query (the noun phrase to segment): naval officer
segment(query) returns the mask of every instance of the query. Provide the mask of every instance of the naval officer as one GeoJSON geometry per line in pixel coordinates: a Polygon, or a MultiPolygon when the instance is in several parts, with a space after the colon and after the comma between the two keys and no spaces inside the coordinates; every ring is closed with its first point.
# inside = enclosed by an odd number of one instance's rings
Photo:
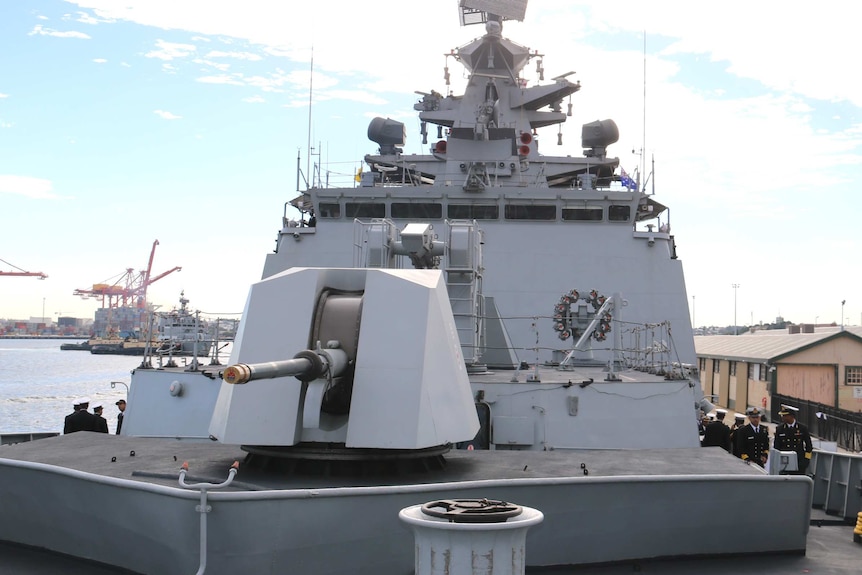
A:
{"type": "Polygon", "coordinates": [[[740,456],[736,446],[735,435],[736,437],[736,431],[745,424],[745,414],[737,413],[734,418],[734,422],[730,429],[730,437],[732,450],[732,454],[738,457],[740,456]]]}
{"type": "Polygon", "coordinates": [[[746,413],[749,419],[749,424],[739,428],[735,434],[737,451],[743,460],[755,463],[761,466],[765,466],[768,457],[769,447],[768,431],[765,425],[761,425],[761,412],[758,408],[754,407],[748,409],[746,413]]]}
{"type": "Polygon", "coordinates": [[[713,446],[719,446],[729,452],[731,451],[730,434],[730,429],[724,422],[727,411],[723,409],[716,409],[716,420],[707,424],[705,428],[702,442],[702,446],[706,447],[713,446]]]}
{"type": "Polygon", "coordinates": [[[797,408],[782,404],[779,414],[782,418],[783,423],[776,428],[775,436],[773,445],[775,449],[782,451],[794,451],[797,455],[797,471],[791,471],[786,473],[804,475],[813,453],[813,446],[808,427],[796,421],[797,408]]]}
{"type": "Polygon", "coordinates": [[[108,425],[107,421],[103,416],[103,403],[95,403],[92,407],[93,411],[95,425],[96,429],[94,430],[103,433],[108,433],[108,425]]]}
{"type": "Polygon", "coordinates": [[[82,431],[97,431],[96,426],[96,416],[92,414],[88,411],[90,399],[85,397],[77,400],[73,403],[73,413],[65,417],[64,424],[64,434],[67,434],[82,431]]]}
{"type": "Polygon", "coordinates": [[[114,404],[118,407],[119,411],[117,418],[117,425],[116,434],[120,434],[124,418],[124,414],[126,407],[126,402],[124,399],[120,399],[114,404]]]}

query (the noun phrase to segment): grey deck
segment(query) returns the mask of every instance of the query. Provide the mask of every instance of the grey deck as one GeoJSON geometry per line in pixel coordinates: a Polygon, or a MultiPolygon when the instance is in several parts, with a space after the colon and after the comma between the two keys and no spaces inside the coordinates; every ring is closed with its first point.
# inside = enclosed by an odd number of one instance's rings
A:
{"type": "Polygon", "coordinates": [[[633,450],[570,450],[551,452],[521,451],[477,451],[451,450],[445,455],[446,465],[442,470],[396,478],[379,477],[292,477],[282,474],[265,473],[242,465],[246,453],[238,446],[118,436],[87,432],[78,433],[8,446],[0,446],[0,458],[50,464],[99,475],[175,487],[179,470],[184,460],[189,462],[189,481],[219,482],[224,480],[233,461],[240,461],[240,469],[233,490],[261,490],[426,483],[491,479],[566,477],[584,477],[582,463],[591,477],[689,475],[762,475],[761,471],[717,448],[633,450]]]}

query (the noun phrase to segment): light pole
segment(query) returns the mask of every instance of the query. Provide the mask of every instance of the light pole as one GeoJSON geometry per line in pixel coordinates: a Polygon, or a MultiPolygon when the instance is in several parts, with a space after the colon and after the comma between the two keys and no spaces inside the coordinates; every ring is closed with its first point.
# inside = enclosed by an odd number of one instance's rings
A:
{"type": "Polygon", "coordinates": [[[692,327],[696,329],[696,324],[695,315],[696,311],[695,304],[695,295],[692,295],[692,327]]]}
{"type": "Polygon", "coordinates": [[[845,330],[844,329],[844,308],[846,301],[847,300],[842,300],[841,305],[841,331],[845,330]]]}
{"type": "Polygon", "coordinates": [[[737,318],[737,290],[740,286],[740,284],[735,283],[731,285],[734,290],[734,335],[738,335],[737,318]]]}

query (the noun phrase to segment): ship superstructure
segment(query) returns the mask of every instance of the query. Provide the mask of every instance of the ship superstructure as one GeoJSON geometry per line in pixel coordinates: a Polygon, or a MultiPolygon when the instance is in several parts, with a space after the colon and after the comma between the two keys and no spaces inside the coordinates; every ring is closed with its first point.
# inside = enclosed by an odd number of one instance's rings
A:
{"type": "MultiPolygon", "coordinates": [[[[461,333],[476,332],[478,342],[464,341],[466,358],[479,366],[514,368],[524,362],[558,362],[572,350],[576,331],[567,323],[560,330],[560,300],[577,293],[584,298],[567,309],[594,311],[590,291],[606,298],[619,292],[625,305],[624,316],[612,318],[607,326],[626,334],[620,343],[630,351],[666,348],[665,363],[693,364],[695,359],[683,273],[665,207],[640,188],[635,180],[615,174],[620,162],[607,150],[620,136],[613,120],[595,121],[582,126],[583,157],[547,155],[571,112],[571,99],[582,87],[562,74],[548,82],[531,84],[524,69],[533,62],[544,76],[544,56],[501,35],[503,18],[485,18],[485,35],[453,51],[447,56],[464,67],[469,76],[464,94],[424,92],[415,105],[427,154],[404,154],[405,129],[402,123],[377,117],[369,124],[368,135],[379,147],[378,153],[367,156],[356,187],[312,187],[292,201],[286,210],[275,253],[267,255],[264,278],[294,266],[437,267],[444,271],[461,333]],[[400,234],[407,224],[424,224],[423,240],[434,245],[418,256],[400,247],[400,234]],[[301,219],[291,219],[292,206],[302,211],[301,219]],[[658,326],[651,340],[644,326],[658,326]],[[677,338],[669,341],[671,326],[677,338]],[[437,140],[427,137],[436,130],[437,140]]],[[[595,356],[607,361],[613,356],[608,336],[603,345],[592,345],[595,356]]]]}

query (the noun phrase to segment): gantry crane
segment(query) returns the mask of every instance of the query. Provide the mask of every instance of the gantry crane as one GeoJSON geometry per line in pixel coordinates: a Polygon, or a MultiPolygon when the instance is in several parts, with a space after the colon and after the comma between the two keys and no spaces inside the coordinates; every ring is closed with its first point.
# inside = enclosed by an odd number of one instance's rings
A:
{"type": "Polygon", "coordinates": [[[0,263],[1,262],[19,271],[12,271],[8,272],[0,271],[0,276],[34,276],[40,279],[45,279],[49,276],[41,272],[29,272],[22,269],[4,260],[0,259],[0,263]]]}
{"type": "Polygon", "coordinates": [[[182,268],[177,266],[152,278],[151,273],[155,250],[160,241],[155,240],[153,244],[146,270],[141,271],[136,274],[134,268],[127,268],[123,274],[112,283],[105,282],[93,284],[92,289],[76,289],[72,294],[87,298],[101,298],[102,307],[107,308],[134,306],[142,309],[146,307],[146,296],[149,285],[182,268]]]}

